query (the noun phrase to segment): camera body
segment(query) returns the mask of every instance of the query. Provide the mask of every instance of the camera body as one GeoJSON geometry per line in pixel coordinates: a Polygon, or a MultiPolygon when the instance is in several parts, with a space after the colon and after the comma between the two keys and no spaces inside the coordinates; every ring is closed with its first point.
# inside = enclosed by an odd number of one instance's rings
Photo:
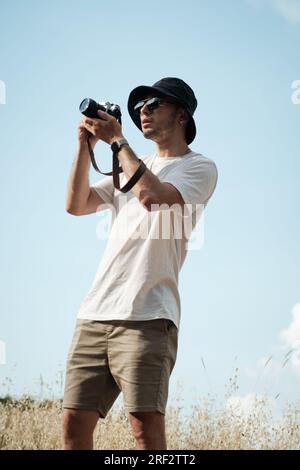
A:
{"type": "Polygon", "coordinates": [[[87,117],[94,119],[101,119],[97,112],[99,110],[103,111],[109,114],[117,119],[121,125],[121,110],[119,105],[113,104],[109,102],[102,102],[98,103],[94,100],[90,98],[85,98],[81,103],[79,107],[80,112],[87,117]]]}

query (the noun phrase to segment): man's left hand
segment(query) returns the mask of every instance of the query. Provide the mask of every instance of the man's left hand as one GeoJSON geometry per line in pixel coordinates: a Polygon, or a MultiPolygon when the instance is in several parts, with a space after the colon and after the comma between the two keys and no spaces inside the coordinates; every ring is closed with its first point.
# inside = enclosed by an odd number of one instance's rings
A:
{"type": "Polygon", "coordinates": [[[122,132],[122,128],[120,124],[115,117],[105,112],[98,110],[98,114],[100,119],[93,119],[86,117],[82,121],[86,129],[95,137],[99,140],[101,140],[111,145],[115,140],[119,140],[124,138],[122,132]]]}

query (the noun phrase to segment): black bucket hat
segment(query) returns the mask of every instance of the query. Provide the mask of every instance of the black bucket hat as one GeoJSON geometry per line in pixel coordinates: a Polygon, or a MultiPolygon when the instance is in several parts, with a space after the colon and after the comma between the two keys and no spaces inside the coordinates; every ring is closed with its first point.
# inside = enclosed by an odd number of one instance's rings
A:
{"type": "Polygon", "coordinates": [[[140,130],[142,130],[142,128],[139,116],[135,113],[134,108],[138,101],[143,100],[148,93],[158,97],[170,97],[176,100],[187,112],[190,118],[186,128],[186,141],[188,145],[194,140],[196,133],[196,126],[193,117],[192,117],[197,106],[197,100],[193,91],[189,85],[179,78],[171,77],[167,77],[158,81],[152,86],[140,86],[132,90],[128,99],[128,111],[133,121],[140,130]]]}

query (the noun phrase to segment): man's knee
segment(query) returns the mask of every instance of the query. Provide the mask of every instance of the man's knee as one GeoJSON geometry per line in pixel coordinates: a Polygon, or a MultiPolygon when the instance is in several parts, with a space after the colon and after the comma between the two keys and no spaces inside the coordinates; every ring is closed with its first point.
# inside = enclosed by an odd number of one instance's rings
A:
{"type": "Polygon", "coordinates": [[[157,411],[151,412],[134,412],[129,414],[130,420],[131,425],[133,434],[136,440],[145,440],[153,438],[153,433],[159,434],[164,433],[164,425],[165,427],[164,415],[157,411]]]}
{"type": "Polygon", "coordinates": [[[64,409],[62,417],[62,428],[63,436],[65,440],[72,440],[80,438],[83,436],[88,436],[92,435],[100,414],[96,411],[86,410],[64,409]]]}
{"type": "Polygon", "coordinates": [[[63,412],[62,419],[62,426],[63,436],[66,437],[70,438],[72,435],[76,434],[77,429],[79,425],[79,421],[76,410],[65,409],[63,412]]]}

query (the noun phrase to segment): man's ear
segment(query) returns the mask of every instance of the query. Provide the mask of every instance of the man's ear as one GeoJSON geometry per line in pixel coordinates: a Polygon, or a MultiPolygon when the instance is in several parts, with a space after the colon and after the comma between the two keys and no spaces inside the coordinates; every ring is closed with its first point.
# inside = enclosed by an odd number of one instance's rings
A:
{"type": "Polygon", "coordinates": [[[188,124],[187,123],[189,119],[189,117],[185,109],[183,108],[179,108],[179,123],[182,125],[188,124]]]}

